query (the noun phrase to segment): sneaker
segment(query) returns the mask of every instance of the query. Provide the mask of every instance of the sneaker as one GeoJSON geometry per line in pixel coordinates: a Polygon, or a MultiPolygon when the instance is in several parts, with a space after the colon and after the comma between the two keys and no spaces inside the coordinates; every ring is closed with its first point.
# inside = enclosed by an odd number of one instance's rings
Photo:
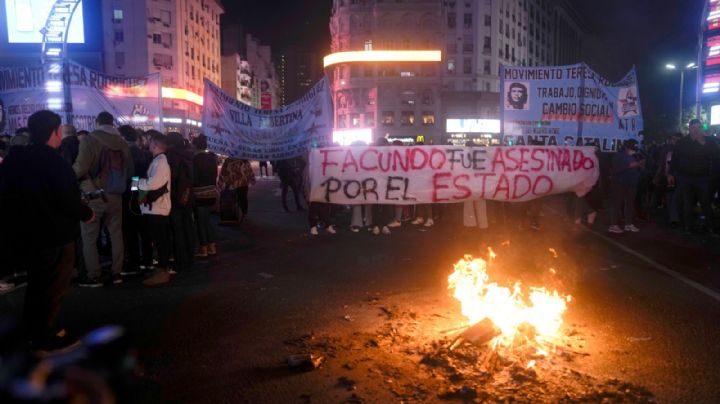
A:
{"type": "Polygon", "coordinates": [[[632,224],[628,224],[630,225],[625,225],[624,228],[625,231],[634,232],[638,232],[640,231],[637,227],[632,224]]]}
{"type": "Polygon", "coordinates": [[[144,272],[146,271],[150,271],[154,270],[154,265],[140,265],[139,267],[140,271],[144,272]]]}
{"type": "Polygon", "coordinates": [[[157,271],[152,276],[143,281],[144,286],[155,286],[160,285],[166,283],[170,281],[170,275],[171,275],[169,270],[163,270],[161,269],[157,271]]]}
{"type": "Polygon", "coordinates": [[[171,268],[167,270],[168,274],[171,275],[177,275],[178,273],[177,271],[171,268]]]}
{"type": "Polygon", "coordinates": [[[335,225],[329,225],[326,230],[329,234],[336,234],[337,232],[334,226],[335,225]]]}
{"type": "Polygon", "coordinates": [[[386,227],[392,228],[401,227],[401,222],[396,220],[391,221],[386,227]]]}
{"type": "Polygon", "coordinates": [[[618,234],[622,234],[623,232],[623,231],[620,227],[616,225],[613,225],[609,227],[608,232],[618,234]]]}
{"type": "Polygon", "coordinates": [[[98,279],[86,277],[82,277],[78,282],[78,286],[82,287],[91,288],[98,288],[103,287],[103,283],[101,283],[98,279]]]}
{"type": "Polygon", "coordinates": [[[207,254],[210,255],[215,255],[217,254],[216,243],[212,242],[207,245],[207,254]]]}
{"type": "Polygon", "coordinates": [[[360,232],[360,228],[357,226],[351,226],[350,230],[352,231],[350,232],[356,233],[360,232]]]}
{"type": "Polygon", "coordinates": [[[122,284],[123,282],[122,275],[120,274],[113,274],[112,279],[112,283],[115,284],[122,284]]]}
{"type": "MultiPolygon", "coordinates": [[[[372,229],[372,233],[375,235],[379,235],[380,233],[380,228],[378,226],[374,226],[372,229]]],[[[386,229],[386,227],[383,227],[383,229],[386,229]]]]}
{"type": "Polygon", "coordinates": [[[382,230],[382,234],[388,235],[392,233],[391,232],[388,226],[383,226],[382,230]]]}
{"type": "Polygon", "coordinates": [[[434,226],[434,222],[432,218],[429,219],[425,222],[424,227],[430,227],[434,226]]]}
{"type": "Polygon", "coordinates": [[[313,226],[312,228],[311,226],[310,233],[311,235],[316,236],[319,234],[317,226],[313,226]]]}
{"type": "Polygon", "coordinates": [[[207,246],[201,246],[195,254],[194,256],[198,258],[204,258],[208,257],[208,253],[207,246]]]}
{"type": "Polygon", "coordinates": [[[419,217],[410,223],[414,225],[419,225],[424,223],[424,219],[421,217],[419,217]]]}

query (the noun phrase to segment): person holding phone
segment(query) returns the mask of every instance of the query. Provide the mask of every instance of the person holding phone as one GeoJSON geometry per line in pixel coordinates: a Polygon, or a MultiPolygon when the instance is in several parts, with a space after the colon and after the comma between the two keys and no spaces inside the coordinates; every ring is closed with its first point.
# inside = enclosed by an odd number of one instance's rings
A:
{"type": "Polygon", "coordinates": [[[641,177],[641,173],[645,166],[645,159],[638,155],[638,141],[631,139],[626,141],[623,148],[617,152],[612,161],[611,176],[611,187],[610,226],[607,232],[619,234],[625,232],[639,232],[639,229],[633,224],[634,218],[634,204],[637,185],[641,177]],[[624,228],[619,227],[621,211],[624,213],[624,228]]]}

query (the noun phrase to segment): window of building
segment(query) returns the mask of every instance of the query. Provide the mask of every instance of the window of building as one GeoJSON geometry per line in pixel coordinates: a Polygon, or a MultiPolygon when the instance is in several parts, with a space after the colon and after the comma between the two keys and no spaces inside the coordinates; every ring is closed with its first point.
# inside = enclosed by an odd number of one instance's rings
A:
{"type": "Polygon", "coordinates": [[[499,33],[502,34],[504,33],[504,25],[502,19],[500,19],[499,24],[499,33]]]}
{"type": "Polygon", "coordinates": [[[427,111],[423,111],[422,116],[422,122],[423,126],[433,126],[435,123],[435,117],[433,112],[427,111]]]}
{"type": "Polygon", "coordinates": [[[347,126],[347,118],[345,114],[338,114],[336,123],[338,128],[346,128],[347,126]]]}
{"type": "Polygon", "coordinates": [[[491,61],[486,59],[487,60],[484,60],[483,70],[484,74],[491,74],[491,61]]]}
{"type": "Polygon", "coordinates": [[[350,114],[350,121],[351,127],[359,127],[360,125],[360,115],[358,114],[350,114]]]}
{"type": "Polygon", "coordinates": [[[395,116],[394,111],[384,111],[383,114],[383,119],[382,121],[383,125],[394,125],[395,121],[395,116]]]}
{"type": "Polygon", "coordinates": [[[371,51],[373,48],[373,44],[372,40],[366,40],[364,44],[364,50],[369,51],[371,51]]]}
{"type": "Polygon", "coordinates": [[[470,13],[466,13],[465,12],[463,21],[464,27],[465,29],[469,29],[472,28],[472,14],[470,13]]]}
{"type": "Polygon", "coordinates": [[[172,34],[168,33],[163,33],[162,36],[162,43],[164,47],[169,48],[172,46],[172,34]]]}
{"type": "Polygon", "coordinates": [[[424,90],[422,94],[422,101],[423,105],[433,105],[434,103],[433,98],[433,94],[431,90],[424,90]]]}
{"type": "Polygon", "coordinates": [[[375,116],[373,112],[366,112],[364,117],[365,121],[365,126],[368,127],[374,127],[375,125],[375,116]]]}
{"type": "Polygon", "coordinates": [[[158,44],[162,43],[162,35],[157,33],[154,33],[153,35],[152,33],[153,43],[158,44]]]}
{"type": "Polygon", "coordinates": [[[165,10],[161,10],[160,13],[160,19],[163,25],[167,26],[169,27],[171,23],[171,15],[170,11],[165,10]]]}
{"type": "Polygon", "coordinates": [[[401,111],[401,125],[406,126],[411,126],[415,124],[415,120],[414,111],[401,111]]]}
{"type": "Polygon", "coordinates": [[[485,15],[484,18],[484,24],[486,27],[490,27],[491,26],[491,22],[492,20],[490,15],[485,15]]]}
{"type": "Polygon", "coordinates": [[[364,65],[363,68],[363,73],[364,77],[372,77],[374,74],[374,66],[370,65],[364,65]]]}
{"type": "Polygon", "coordinates": [[[490,87],[491,87],[489,82],[484,82],[484,86],[485,92],[490,92],[490,87]]]}
{"type": "Polygon", "coordinates": [[[115,52],[115,61],[116,67],[121,68],[124,66],[125,62],[125,57],[124,52],[115,52]]]}
{"type": "Polygon", "coordinates": [[[467,35],[464,37],[463,48],[463,53],[472,53],[473,51],[473,38],[471,35],[467,35]]]}
{"type": "Polygon", "coordinates": [[[124,34],[122,30],[117,30],[115,31],[114,32],[114,43],[120,43],[124,42],[124,34]]]}
{"type": "Polygon", "coordinates": [[[360,75],[360,66],[356,65],[352,65],[350,68],[350,77],[352,78],[361,76],[360,75]]]}
{"type": "Polygon", "coordinates": [[[447,54],[453,55],[457,53],[457,44],[455,43],[448,43],[447,46],[447,54]]]}
{"type": "Polygon", "coordinates": [[[510,51],[509,44],[505,44],[505,59],[509,59],[510,57],[510,51]]]}
{"type": "Polygon", "coordinates": [[[454,74],[456,67],[456,63],[454,58],[449,58],[447,64],[447,70],[449,74],[454,74]]]}
{"type": "Polygon", "coordinates": [[[463,73],[466,74],[472,74],[472,59],[469,58],[465,58],[463,62],[463,73]]]}
{"type": "Polygon", "coordinates": [[[114,9],[113,12],[113,22],[118,23],[122,22],[123,18],[124,18],[122,9],[114,9]]]}
{"type": "Polygon", "coordinates": [[[455,28],[456,26],[456,17],[455,13],[451,13],[447,15],[447,24],[448,28],[455,28]]]}
{"type": "Polygon", "coordinates": [[[509,24],[506,23],[505,26],[505,34],[506,38],[509,38],[510,37],[510,33],[509,24]]]}
{"type": "Polygon", "coordinates": [[[161,54],[159,53],[154,53],[153,56],[153,64],[157,67],[162,67],[168,69],[172,69],[173,65],[172,59],[172,55],[161,54]]]}
{"type": "Polygon", "coordinates": [[[491,38],[490,36],[486,36],[484,37],[483,46],[483,54],[489,55],[491,52],[491,38]]]}

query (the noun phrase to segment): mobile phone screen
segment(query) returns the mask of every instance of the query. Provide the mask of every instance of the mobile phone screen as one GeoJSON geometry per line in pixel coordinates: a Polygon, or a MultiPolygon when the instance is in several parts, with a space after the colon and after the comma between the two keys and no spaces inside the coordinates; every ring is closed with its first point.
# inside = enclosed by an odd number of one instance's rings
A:
{"type": "Polygon", "coordinates": [[[139,177],[135,176],[131,178],[131,191],[137,191],[138,189],[139,177]]]}

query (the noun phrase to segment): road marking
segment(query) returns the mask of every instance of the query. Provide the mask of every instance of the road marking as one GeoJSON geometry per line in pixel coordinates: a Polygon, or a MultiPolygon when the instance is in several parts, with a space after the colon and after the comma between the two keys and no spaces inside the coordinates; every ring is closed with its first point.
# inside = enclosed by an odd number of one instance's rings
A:
{"type": "Polygon", "coordinates": [[[680,281],[693,288],[718,301],[720,301],[720,293],[717,292],[697,282],[692,280],[677,272],[628,247],[627,247],[608,237],[596,231],[586,228],[586,230],[601,239],[621,250],[628,253],[652,266],[656,269],[680,281]]]}

